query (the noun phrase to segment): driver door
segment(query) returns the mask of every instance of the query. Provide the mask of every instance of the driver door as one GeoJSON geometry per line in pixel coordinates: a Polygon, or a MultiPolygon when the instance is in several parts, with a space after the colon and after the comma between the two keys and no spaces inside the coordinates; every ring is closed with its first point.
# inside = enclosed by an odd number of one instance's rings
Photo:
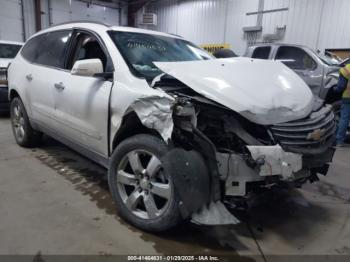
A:
{"type": "Polygon", "coordinates": [[[56,117],[58,121],[56,121],[56,129],[68,140],[88,150],[98,154],[104,157],[108,157],[108,129],[109,99],[113,82],[104,79],[95,77],[71,75],[70,71],[76,61],[88,59],[99,59],[101,60],[105,70],[113,71],[108,55],[98,38],[90,33],[81,31],[76,31],[73,35],[69,58],[66,64],[67,73],[61,81],[55,84],[55,101],[56,117]]]}

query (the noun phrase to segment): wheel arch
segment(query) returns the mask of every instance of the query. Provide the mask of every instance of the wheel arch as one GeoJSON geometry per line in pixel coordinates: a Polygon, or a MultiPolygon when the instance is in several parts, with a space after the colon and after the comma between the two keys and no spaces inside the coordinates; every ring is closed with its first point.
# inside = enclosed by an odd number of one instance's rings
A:
{"type": "Polygon", "coordinates": [[[130,137],[140,134],[149,134],[161,138],[161,137],[157,131],[155,130],[150,129],[143,125],[141,121],[137,115],[134,111],[131,111],[123,117],[122,123],[120,127],[114,136],[113,139],[111,151],[111,154],[119,144],[124,140],[130,137]]]}
{"type": "Polygon", "coordinates": [[[9,92],[9,100],[12,101],[15,97],[19,97],[20,99],[20,96],[18,92],[14,89],[11,89],[9,92]]]}

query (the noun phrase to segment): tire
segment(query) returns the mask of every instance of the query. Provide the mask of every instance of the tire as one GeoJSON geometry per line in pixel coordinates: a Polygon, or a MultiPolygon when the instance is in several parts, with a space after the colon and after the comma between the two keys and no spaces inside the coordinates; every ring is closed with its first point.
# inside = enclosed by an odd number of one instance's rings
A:
{"type": "Polygon", "coordinates": [[[34,130],[31,125],[25,108],[20,98],[16,97],[11,101],[10,110],[12,129],[17,144],[23,147],[32,147],[38,143],[42,135],[41,133],[34,130]]]}
{"type": "Polygon", "coordinates": [[[162,166],[160,160],[168,151],[167,145],[160,139],[151,135],[140,134],[127,139],[120,144],[115,150],[111,158],[108,179],[110,190],[117,207],[119,215],[124,219],[136,227],[149,232],[160,232],[168,230],[178,225],[181,220],[179,205],[179,197],[167,172],[162,166]]]}

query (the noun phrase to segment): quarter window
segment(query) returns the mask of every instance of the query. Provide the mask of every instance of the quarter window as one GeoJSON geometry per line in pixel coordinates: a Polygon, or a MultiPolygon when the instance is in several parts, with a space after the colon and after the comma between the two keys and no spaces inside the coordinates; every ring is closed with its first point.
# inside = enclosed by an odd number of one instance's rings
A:
{"type": "Polygon", "coordinates": [[[252,58],[261,59],[265,59],[265,60],[269,59],[269,56],[271,51],[271,47],[257,47],[254,51],[252,55],[252,58]]]}
{"type": "Polygon", "coordinates": [[[30,40],[24,47],[22,51],[22,56],[31,62],[43,65],[59,68],[64,68],[64,64],[65,54],[69,40],[71,35],[71,30],[67,31],[59,31],[51,32],[46,34],[40,35],[30,40]]]}
{"type": "Polygon", "coordinates": [[[317,66],[316,62],[314,61],[312,57],[303,50],[301,48],[295,47],[280,47],[278,50],[276,57],[276,60],[279,60],[292,69],[297,70],[314,70],[317,66]]]}

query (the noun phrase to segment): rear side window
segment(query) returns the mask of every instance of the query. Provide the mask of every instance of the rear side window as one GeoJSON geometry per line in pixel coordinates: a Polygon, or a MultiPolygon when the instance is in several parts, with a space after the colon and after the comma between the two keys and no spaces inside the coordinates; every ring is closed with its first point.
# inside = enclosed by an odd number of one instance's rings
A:
{"type": "Polygon", "coordinates": [[[28,42],[23,48],[21,53],[24,58],[33,63],[59,68],[64,68],[64,63],[65,53],[67,49],[67,45],[69,41],[71,34],[71,30],[61,31],[51,32],[46,34],[40,35],[28,41],[28,42]]]}
{"type": "Polygon", "coordinates": [[[280,60],[282,62],[290,68],[296,70],[311,70],[316,69],[317,65],[313,58],[303,50],[301,48],[295,47],[280,47],[278,50],[276,57],[276,60],[280,60]]]}
{"type": "Polygon", "coordinates": [[[15,57],[19,51],[21,47],[20,45],[6,44],[0,44],[0,58],[10,59],[15,58],[15,57]]]}
{"type": "Polygon", "coordinates": [[[252,55],[252,58],[261,59],[265,59],[265,60],[269,59],[269,56],[271,51],[271,47],[257,47],[254,51],[252,55]]]}

